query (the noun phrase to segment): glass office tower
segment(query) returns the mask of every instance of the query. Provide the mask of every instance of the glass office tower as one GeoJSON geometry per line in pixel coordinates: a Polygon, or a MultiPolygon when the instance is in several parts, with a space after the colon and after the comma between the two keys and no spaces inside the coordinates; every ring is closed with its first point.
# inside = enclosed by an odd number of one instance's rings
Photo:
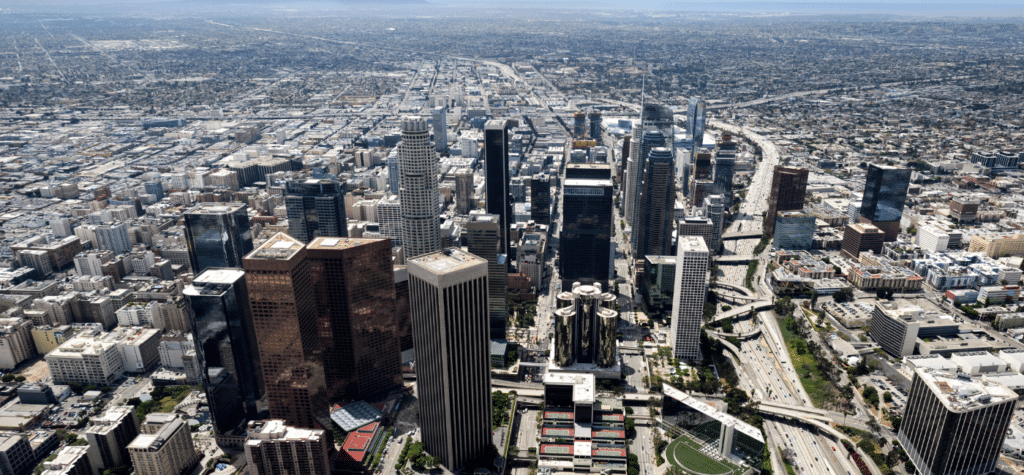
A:
{"type": "Polygon", "coordinates": [[[196,276],[211,267],[226,268],[242,268],[242,257],[253,250],[253,243],[246,203],[203,203],[184,213],[185,221],[186,240],[192,273],[196,276]]]}

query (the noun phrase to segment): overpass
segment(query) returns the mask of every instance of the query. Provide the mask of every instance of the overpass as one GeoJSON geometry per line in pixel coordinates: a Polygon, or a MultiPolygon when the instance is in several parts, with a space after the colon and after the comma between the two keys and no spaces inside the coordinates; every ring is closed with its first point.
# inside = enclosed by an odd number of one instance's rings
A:
{"type": "Polygon", "coordinates": [[[760,238],[764,235],[762,231],[742,231],[738,232],[726,233],[722,235],[722,240],[732,240],[749,239],[760,238]]]}
{"type": "Polygon", "coordinates": [[[735,337],[741,340],[745,340],[759,336],[762,333],[759,327],[751,331],[744,333],[727,333],[719,331],[709,329],[705,328],[705,331],[716,336],[720,338],[724,338],[735,337]]]}
{"type": "Polygon", "coordinates": [[[722,320],[745,316],[751,311],[759,311],[768,310],[774,308],[774,303],[771,301],[760,300],[719,314],[714,317],[713,321],[717,322],[722,320]]]}
{"type": "Polygon", "coordinates": [[[756,259],[756,256],[752,255],[731,255],[729,256],[720,256],[715,258],[714,261],[716,264],[723,265],[735,265],[746,264],[756,259]]]}

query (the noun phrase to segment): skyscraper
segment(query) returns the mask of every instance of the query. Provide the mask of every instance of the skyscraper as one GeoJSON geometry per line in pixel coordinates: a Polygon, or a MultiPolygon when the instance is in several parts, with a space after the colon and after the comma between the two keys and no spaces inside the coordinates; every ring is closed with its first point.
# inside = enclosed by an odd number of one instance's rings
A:
{"type": "Polygon", "coordinates": [[[722,241],[724,222],[724,215],[725,207],[724,198],[720,195],[712,195],[705,198],[703,204],[703,215],[712,220],[713,226],[712,236],[710,240],[706,241],[708,248],[712,255],[717,253],[722,241]]]}
{"type": "Polygon", "coordinates": [[[257,402],[263,397],[264,391],[263,379],[244,270],[229,268],[209,268],[197,276],[184,292],[192,310],[191,323],[196,352],[202,371],[203,383],[209,405],[213,425],[216,435],[221,436],[236,428],[247,418],[251,420],[260,418],[257,402]]]}
{"type": "Polygon", "coordinates": [[[774,169],[773,179],[769,199],[769,206],[765,216],[763,232],[768,235],[774,235],[774,228],[776,213],[780,211],[799,211],[803,209],[806,191],[808,173],[807,169],[790,168],[778,165],[774,169]]]}
{"type": "Polygon", "coordinates": [[[692,137],[694,144],[694,149],[698,148],[703,146],[703,135],[705,130],[706,118],[706,102],[696,97],[691,97],[688,109],[688,134],[692,137]]]}
{"type": "Polygon", "coordinates": [[[500,216],[502,231],[501,253],[508,255],[510,243],[510,228],[512,221],[512,201],[509,188],[510,182],[509,171],[508,144],[510,123],[506,120],[493,119],[486,122],[484,129],[484,136],[486,195],[486,213],[500,216]]]}
{"type": "Polygon", "coordinates": [[[468,251],[472,254],[486,260],[488,264],[488,304],[490,324],[490,339],[505,339],[508,316],[507,307],[507,281],[508,273],[507,256],[500,253],[500,241],[501,237],[500,218],[496,215],[473,212],[464,226],[468,251]]]}
{"type": "Polygon", "coordinates": [[[317,238],[306,246],[317,305],[324,369],[329,397],[333,400],[356,400],[369,399],[401,385],[400,337],[395,305],[396,301],[394,275],[391,260],[391,243],[386,239],[317,238]]]}
{"type": "Polygon", "coordinates": [[[456,187],[455,191],[456,199],[456,214],[468,214],[473,207],[474,185],[472,168],[461,168],[455,171],[455,177],[456,187]]]}
{"type": "Polygon", "coordinates": [[[635,150],[636,154],[635,164],[630,167],[636,166],[633,175],[626,177],[629,181],[627,191],[630,195],[631,209],[630,213],[625,216],[627,222],[632,228],[630,244],[635,250],[637,233],[636,226],[641,216],[645,212],[641,207],[640,200],[645,181],[645,173],[647,169],[647,163],[651,150],[660,147],[666,147],[666,138],[664,134],[655,128],[644,133],[639,145],[635,150]]]}
{"type": "MultiPolygon", "coordinates": [[[[612,276],[611,272],[612,254],[614,250],[611,243],[612,219],[612,183],[610,179],[592,179],[568,178],[564,181],[559,256],[560,274],[562,281],[562,288],[569,288],[575,281],[587,285],[597,282],[607,285],[612,276]]],[[[593,165],[607,167],[609,165],[593,165]]]]}
{"type": "Polygon", "coordinates": [[[531,219],[537,224],[541,224],[547,226],[551,225],[551,183],[550,174],[542,173],[533,176],[531,179],[530,191],[531,205],[531,219]]]}
{"type": "Polygon", "coordinates": [[[589,138],[596,141],[600,145],[603,141],[601,131],[602,118],[600,110],[592,110],[588,113],[589,125],[589,138]]]}
{"type": "Polygon", "coordinates": [[[900,222],[910,182],[911,169],[870,164],[867,171],[865,188],[860,213],[861,222],[869,222],[885,232],[885,242],[895,242],[900,229],[900,222]]]}
{"type": "Polygon", "coordinates": [[[1000,383],[967,377],[932,369],[919,368],[915,372],[908,398],[902,424],[898,433],[898,440],[919,473],[931,475],[980,475],[994,473],[1001,449],[1013,416],[1017,393],[1000,383]]]}
{"type": "Polygon", "coordinates": [[[429,140],[429,134],[426,120],[418,116],[404,117],[401,124],[402,140],[399,144],[400,194],[403,244],[406,258],[413,257],[441,250],[440,215],[440,198],[437,180],[439,172],[439,165],[435,150],[429,140]]]}
{"type": "Polygon", "coordinates": [[[434,135],[435,150],[439,153],[445,152],[448,150],[447,141],[447,132],[446,111],[444,107],[437,107],[433,109],[432,116],[434,135]]]}
{"type": "Polygon", "coordinates": [[[679,236],[677,250],[675,285],[675,297],[673,301],[671,328],[669,337],[674,357],[685,360],[697,360],[701,358],[699,349],[700,329],[707,290],[707,272],[710,254],[703,238],[692,236],[679,236]]]}
{"type": "Polygon", "coordinates": [[[658,147],[651,150],[646,161],[645,178],[641,188],[638,211],[633,229],[634,241],[634,255],[638,258],[648,255],[665,255],[671,246],[672,222],[675,200],[673,166],[673,159],[670,149],[663,147],[658,147]]]}
{"type": "Polygon", "coordinates": [[[253,249],[252,235],[246,205],[242,203],[203,203],[185,212],[185,234],[192,273],[196,275],[211,267],[228,268],[241,268],[243,257],[253,249]]]}
{"type": "Polygon", "coordinates": [[[328,401],[313,281],[306,248],[300,241],[284,233],[278,233],[243,259],[260,361],[262,368],[271,417],[285,420],[288,424],[308,428],[330,428],[331,424],[328,414],[328,401]]]}
{"type": "Polygon", "coordinates": [[[286,181],[285,186],[285,200],[290,235],[306,244],[318,236],[331,237],[348,237],[346,213],[344,199],[345,185],[333,180],[312,178],[300,181],[286,181]]]}
{"type": "Polygon", "coordinates": [[[714,194],[722,195],[725,204],[731,204],[733,195],[733,180],[737,150],[737,146],[736,142],[732,141],[730,135],[724,134],[722,139],[719,143],[715,154],[714,167],[714,194]]]}
{"type": "Polygon", "coordinates": [[[426,451],[441,458],[443,466],[454,472],[479,456],[492,444],[487,293],[487,264],[485,260],[454,248],[413,258],[408,261],[410,297],[416,304],[412,306],[413,337],[415,342],[420,415],[419,420],[426,451]]]}

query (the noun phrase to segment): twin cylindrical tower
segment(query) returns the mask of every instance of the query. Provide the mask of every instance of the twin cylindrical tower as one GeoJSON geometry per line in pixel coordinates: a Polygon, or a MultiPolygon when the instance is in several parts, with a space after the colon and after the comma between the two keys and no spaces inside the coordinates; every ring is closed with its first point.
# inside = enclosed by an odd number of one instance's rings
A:
{"type": "Polygon", "coordinates": [[[603,292],[600,284],[582,285],[578,282],[573,284],[572,292],[560,292],[556,297],[557,308],[554,314],[554,362],[556,366],[564,367],[576,364],[592,364],[602,368],[613,367],[616,362],[616,341],[618,313],[610,307],[616,299],[611,293],[603,292]]]}

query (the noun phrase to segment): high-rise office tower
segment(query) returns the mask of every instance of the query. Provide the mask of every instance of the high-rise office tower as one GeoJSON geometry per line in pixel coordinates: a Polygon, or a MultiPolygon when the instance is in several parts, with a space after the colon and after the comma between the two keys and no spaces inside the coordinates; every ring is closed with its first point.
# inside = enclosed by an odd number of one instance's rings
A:
{"type": "Polygon", "coordinates": [[[703,146],[703,138],[706,121],[706,102],[696,97],[691,97],[688,109],[688,132],[693,140],[695,149],[703,146]]]}
{"type": "Polygon", "coordinates": [[[860,213],[860,222],[868,222],[885,232],[885,242],[894,242],[898,236],[900,228],[900,222],[905,204],[911,176],[911,170],[907,168],[901,168],[871,164],[867,167],[866,182],[860,213]]]}
{"type": "Polygon", "coordinates": [[[500,243],[501,235],[500,218],[496,215],[477,212],[471,214],[464,226],[468,251],[472,254],[486,260],[488,264],[488,311],[490,322],[490,339],[505,339],[508,316],[507,307],[507,283],[508,271],[507,256],[500,253],[500,243]]]}
{"type": "Polygon", "coordinates": [[[645,132],[637,149],[636,169],[633,176],[628,177],[632,204],[632,213],[626,216],[627,222],[632,228],[630,239],[631,247],[636,248],[637,231],[636,226],[645,212],[640,201],[646,178],[645,173],[648,167],[647,163],[652,149],[666,146],[666,136],[659,130],[653,129],[645,132]]]}
{"type": "Polygon", "coordinates": [[[551,176],[545,173],[541,173],[533,176],[531,179],[530,191],[531,205],[531,219],[537,224],[541,224],[547,226],[551,225],[551,176]]]}
{"type": "Polygon", "coordinates": [[[812,245],[816,219],[815,215],[805,213],[801,211],[784,211],[777,213],[774,229],[773,244],[775,248],[787,250],[810,249],[812,245]]]}
{"type": "Polygon", "coordinates": [[[441,458],[443,466],[454,472],[482,454],[492,443],[491,420],[489,340],[487,299],[487,264],[485,260],[457,249],[448,249],[408,260],[410,298],[415,304],[411,309],[416,356],[418,393],[420,408],[419,422],[426,451],[441,458]]]}
{"type": "Polygon", "coordinates": [[[439,165],[435,150],[429,140],[429,133],[426,120],[418,115],[402,118],[401,129],[402,140],[399,144],[400,194],[402,230],[404,253],[407,258],[413,257],[433,252],[441,249],[440,217],[440,197],[438,183],[439,165]]]}
{"type": "Polygon", "coordinates": [[[671,246],[672,225],[675,200],[673,165],[673,159],[670,149],[663,147],[658,147],[651,150],[646,161],[645,178],[641,190],[638,211],[633,228],[634,255],[638,258],[649,255],[665,255],[671,246]]]}
{"type": "Polygon", "coordinates": [[[311,178],[306,180],[292,180],[285,183],[285,200],[290,235],[306,244],[318,236],[331,237],[348,237],[346,213],[344,200],[345,186],[336,180],[311,178]]]}
{"type": "MultiPolygon", "coordinates": [[[[700,215],[695,216],[686,216],[676,221],[676,229],[678,238],[681,239],[685,237],[696,236],[703,238],[706,245],[714,239],[715,224],[710,218],[700,215]]],[[[711,248],[709,245],[708,249],[711,254],[711,248]]]]}
{"type": "Polygon", "coordinates": [[[601,134],[601,129],[602,119],[601,112],[597,110],[591,110],[588,115],[589,121],[589,139],[597,141],[599,145],[603,142],[601,134]]]}
{"type": "Polygon", "coordinates": [[[925,368],[919,368],[915,371],[898,438],[918,473],[930,475],[982,475],[994,473],[1004,440],[1013,417],[1017,394],[1002,383],[925,368]]]}
{"type": "Polygon", "coordinates": [[[318,238],[307,245],[307,253],[317,305],[324,371],[329,397],[333,400],[356,400],[369,399],[401,386],[400,336],[396,314],[396,300],[390,241],[386,239],[318,238]]]}
{"type": "Polygon", "coordinates": [[[435,150],[439,153],[445,152],[448,150],[447,141],[447,132],[446,111],[444,107],[435,107],[432,112],[432,117],[434,136],[435,150]]]}
{"type": "Polygon", "coordinates": [[[611,241],[612,221],[612,183],[610,179],[592,179],[568,178],[564,181],[559,256],[560,274],[562,281],[562,288],[569,288],[575,281],[587,285],[597,282],[606,285],[612,277],[613,249],[611,241]]]}
{"type": "Polygon", "coordinates": [[[686,360],[697,360],[701,358],[699,349],[700,329],[707,290],[707,272],[710,254],[703,238],[694,236],[679,236],[677,250],[675,285],[675,297],[673,301],[670,341],[674,357],[686,360]]]}
{"type": "Polygon", "coordinates": [[[388,156],[386,160],[387,164],[389,185],[388,191],[394,195],[400,195],[401,182],[400,165],[400,159],[397,154],[397,150],[394,150],[392,154],[388,156]]]}
{"type": "Polygon", "coordinates": [[[408,270],[407,267],[403,265],[393,267],[396,298],[396,317],[399,329],[399,334],[400,348],[403,352],[414,347],[412,335],[410,310],[408,270]]]}
{"type": "Polygon", "coordinates": [[[203,385],[206,392],[214,430],[217,436],[221,436],[236,428],[246,419],[257,419],[261,417],[257,404],[264,394],[263,379],[244,270],[231,268],[209,268],[198,275],[184,291],[192,310],[191,323],[197,358],[202,369],[203,385]]]}
{"type": "Polygon", "coordinates": [[[577,139],[581,139],[585,138],[586,120],[586,113],[582,111],[578,111],[574,113],[573,132],[573,137],[577,139]]]}
{"type": "Polygon", "coordinates": [[[714,193],[722,196],[726,204],[731,204],[733,195],[733,180],[736,157],[738,147],[729,134],[723,134],[722,140],[718,144],[715,154],[714,165],[714,179],[715,186],[714,193]]]}
{"type": "Polygon", "coordinates": [[[725,199],[720,195],[712,195],[705,198],[703,204],[703,215],[712,220],[713,225],[712,238],[706,242],[712,255],[717,253],[722,242],[722,238],[724,225],[725,199]]]}
{"type": "Polygon", "coordinates": [[[243,259],[260,361],[262,368],[271,417],[285,420],[292,425],[309,428],[330,428],[331,424],[328,414],[328,401],[313,281],[306,249],[302,242],[284,233],[278,233],[243,259]]]}
{"type": "Polygon", "coordinates": [[[808,173],[807,169],[792,168],[776,165],[774,170],[768,209],[765,216],[763,232],[768,235],[774,235],[774,226],[776,213],[780,211],[799,211],[803,209],[806,191],[808,173]]]}
{"type": "Polygon", "coordinates": [[[196,275],[211,267],[225,268],[230,267],[241,268],[243,257],[253,249],[252,234],[246,205],[242,203],[202,203],[184,213],[185,223],[185,234],[192,273],[196,275]]]}
{"type": "Polygon", "coordinates": [[[484,127],[486,184],[486,213],[500,216],[502,231],[501,253],[508,256],[510,244],[510,229],[512,222],[512,201],[509,187],[510,183],[509,170],[508,143],[510,123],[506,120],[493,119],[486,122],[484,127]]]}
{"type": "Polygon", "coordinates": [[[628,164],[631,151],[632,137],[631,133],[623,136],[621,153],[617,162],[616,177],[619,183],[624,183],[624,174],[628,168],[628,164]]]}
{"type": "Polygon", "coordinates": [[[473,207],[474,186],[473,177],[474,177],[472,169],[468,168],[461,168],[455,171],[455,177],[456,187],[455,191],[456,197],[456,214],[468,214],[473,207]]]}
{"type": "Polygon", "coordinates": [[[610,293],[602,292],[601,284],[583,285],[574,282],[571,291],[563,291],[558,294],[556,304],[553,347],[553,364],[562,367],[571,366],[578,363],[595,365],[600,368],[607,368],[615,365],[617,358],[616,338],[618,313],[610,307],[614,306],[615,296],[610,293]]]}

